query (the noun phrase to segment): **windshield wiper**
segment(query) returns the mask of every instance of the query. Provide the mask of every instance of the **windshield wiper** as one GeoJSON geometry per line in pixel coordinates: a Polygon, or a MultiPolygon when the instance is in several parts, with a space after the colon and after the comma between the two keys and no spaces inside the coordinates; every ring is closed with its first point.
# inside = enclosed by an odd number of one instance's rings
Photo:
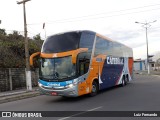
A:
{"type": "Polygon", "coordinates": [[[45,76],[41,75],[43,76],[39,76],[39,78],[44,79],[53,79],[53,75],[43,75],[45,76]]]}

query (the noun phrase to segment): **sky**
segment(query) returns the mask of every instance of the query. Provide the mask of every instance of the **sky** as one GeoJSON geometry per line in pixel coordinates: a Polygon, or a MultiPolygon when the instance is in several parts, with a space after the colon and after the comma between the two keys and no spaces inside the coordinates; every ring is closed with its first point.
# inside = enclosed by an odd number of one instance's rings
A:
{"type": "MultiPolygon", "coordinates": [[[[32,37],[40,33],[42,39],[46,39],[46,37],[54,34],[68,31],[79,30],[91,30],[110,38],[114,40],[122,43],[132,48],[133,49],[134,59],[146,59],[147,55],[146,40],[146,33],[145,28],[142,27],[142,24],[135,24],[136,21],[143,23],[150,22],[157,20],[156,22],[149,24],[151,25],[148,29],[148,37],[149,55],[153,55],[160,51],[160,33],[159,35],[160,27],[160,0],[32,0],[26,3],[26,10],[27,26],[28,36],[32,37]],[[45,23],[45,29],[43,29],[43,23],[45,23]]],[[[0,0],[0,20],[3,22],[0,24],[0,28],[5,29],[7,33],[11,33],[14,30],[19,31],[20,34],[24,34],[23,13],[23,5],[18,5],[16,0],[0,0]]]]}

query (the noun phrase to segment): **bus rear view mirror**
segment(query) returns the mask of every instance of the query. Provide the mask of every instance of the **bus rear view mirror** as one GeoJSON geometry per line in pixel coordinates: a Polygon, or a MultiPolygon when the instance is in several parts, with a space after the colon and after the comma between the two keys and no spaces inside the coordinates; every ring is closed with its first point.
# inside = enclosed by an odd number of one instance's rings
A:
{"type": "Polygon", "coordinates": [[[30,66],[33,67],[34,67],[34,58],[35,58],[40,56],[40,52],[35,52],[37,53],[33,53],[30,57],[30,66]]]}

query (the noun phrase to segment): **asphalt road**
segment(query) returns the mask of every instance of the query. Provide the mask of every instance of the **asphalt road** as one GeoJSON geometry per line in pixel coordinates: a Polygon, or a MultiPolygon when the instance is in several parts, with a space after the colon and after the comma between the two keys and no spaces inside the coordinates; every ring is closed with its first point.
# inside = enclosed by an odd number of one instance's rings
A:
{"type": "MultiPolygon", "coordinates": [[[[96,96],[95,97],[91,97],[87,96],[87,95],[76,98],[65,98],[58,96],[47,96],[43,95],[36,97],[6,103],[0,104],[0,111],[81,111],[77,114],[85,114],[88,111],[160,111],[160,76],[137,75],[136,75],[135,74],[133,82],[132,81],[124,87],[116,87],[102,91],[96,96]]],[[[101,120],[101,119],[105,120],[109,119],[110,120],[129,120],[127,119],[135,120],[139,118],[137,117],[129,117],[131,118],[121,117],[74,117],[75,113],[73,116],[66,117],[59,117],[47,118],[44,119],[58,120],[82,120],[80,119],[86,120],[90,119],[95,120],[101,120]]],[[[142,117],[139,119],[149,119],[147,120],[155,119],[159,120],[159,117],[154,118],[152,117],[142,117]]],[[[41,120],[43,120],[44,118],[37,118],[41,120]]],[[[18,118],[12,118],[12,120],[16,119],[18,118]]],[[[28,119],[33,119],[31,118],[25,118],[28,119]]]]}

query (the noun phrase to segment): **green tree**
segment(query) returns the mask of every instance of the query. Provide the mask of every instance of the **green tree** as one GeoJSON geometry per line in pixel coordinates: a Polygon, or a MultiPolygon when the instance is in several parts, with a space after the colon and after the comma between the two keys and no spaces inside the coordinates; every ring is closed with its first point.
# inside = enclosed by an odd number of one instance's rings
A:
{"type": "Polygon", "coordinates": [[[13,31],[13,33],[12,34],[8,34],[8,40],[23,40],[25,38],[21,35],[20,34],[18,31],[13,31]]]}
{"type": "Polygon", "coordinates": [[[34,36],[33,35],[33,40],[42,40],[40,34],[41,33],[38,34],[34,36]]]}
{"type": "Polygon", "coordinates": [[[6,36],[7,34],[5,29],[0,29],[0,35],[2,35],[6,36]]]}
{"type": "MultiPolygon", "coordinates": [[[[14,68],[25,67],[25,45],[24,36],[20,35],[18,31],[13,31],[13,33],[7,35],[5,31],[5,29],[0,29],[0,61],[0,68],[14,68]]],[[[41,40],[40,34],[39,34],[34,37],[34,40],[28,38],[29,42],[29,53],[30,55],[36,52],[40,51],[43,41],[44,40],[41,40]]]]}
{"type": "Polygon", "coordinates": [[[5,29],[0,29],[0,39],[1,41],[6,40],[6,36],[7,34],[5,29]]]}

